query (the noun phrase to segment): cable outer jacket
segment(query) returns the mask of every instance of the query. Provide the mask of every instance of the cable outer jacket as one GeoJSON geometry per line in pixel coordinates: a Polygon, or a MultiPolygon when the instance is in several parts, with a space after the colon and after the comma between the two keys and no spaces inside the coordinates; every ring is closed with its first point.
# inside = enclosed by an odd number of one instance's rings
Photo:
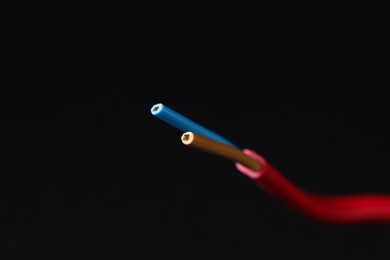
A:
{"type": "Polygon", "coordinates": [[[335,195],[319,195],[313,194],[302,189],[290,181],[285,177],[274,167],[266,161],[263,157],[252,150],[244,148],[243,152],[254,159],[259,161],[263,166],[260,171],[255,172],[239,163],[235,164],[236,168],[242,173],[248,177],[269,194],[285,203],[289,207],[313,219],[327,223],[338,224],[352,224],[375,223],[390,223],[390,195],[374,194],[368,194],[346,195],[339,196],[335,195]]]}

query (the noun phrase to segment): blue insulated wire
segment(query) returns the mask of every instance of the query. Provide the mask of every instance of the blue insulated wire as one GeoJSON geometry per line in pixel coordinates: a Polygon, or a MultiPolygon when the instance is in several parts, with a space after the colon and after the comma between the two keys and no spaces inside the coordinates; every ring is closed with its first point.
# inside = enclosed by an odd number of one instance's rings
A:
{"type": "Polygon", "coordinates": [[[238,148],[237,146],[225,138],[218,134],[212,131],[193,121],[161,103],[153,105],[151,109],[151,113],[155,116],[169,124],[184,132],[193,132],[213,140],[233,147],[238,148]]]}

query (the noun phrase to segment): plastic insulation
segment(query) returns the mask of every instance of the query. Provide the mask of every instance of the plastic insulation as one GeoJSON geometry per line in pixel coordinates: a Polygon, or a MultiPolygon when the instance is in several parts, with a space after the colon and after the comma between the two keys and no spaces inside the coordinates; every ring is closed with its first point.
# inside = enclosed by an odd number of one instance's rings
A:
{"type": "Polygon", "coordinates": [[[237,148],[239,147],[237,146],[227,139],[216,133],[182,115],[170,108],[161,103],[159,103],[152,106],[151,111],[152,114],[160,119],[182,131],[182,132],[186,132],[190,131],[206,137],[216,141],[237,148]]]}
{"type": "Polygon", "coordinates": [[[244,149],[243,152],[259,162],[263,166],[261,170],[255,171],[238,162],[235,164],[237,169],[248,177],[264,190],[276,198],[277,198],[293,209],[311,218],[328,223],[337,224],[352,224],[375,223],[390,223],[390,195],[379,194],[351,195],[344,195],[340,196],[334,195],[318,195],[305,191],[294,184],[284,177],[276,168],[271,165],[261,156],[254,151],[249,149],[244,149]]]}
{"type": "Polygon", "coordinates": [[[236,148],[220,143],[197,134],[192,132],[186,132],[182,134],[181,139],[184,144],[202,151],[206,152],[222,157],[226,158],[235,162],[239,162],[254,171],[258,171],[261,169],[261,165],[258,161],[247,155],[240,150],[236,148]]]}

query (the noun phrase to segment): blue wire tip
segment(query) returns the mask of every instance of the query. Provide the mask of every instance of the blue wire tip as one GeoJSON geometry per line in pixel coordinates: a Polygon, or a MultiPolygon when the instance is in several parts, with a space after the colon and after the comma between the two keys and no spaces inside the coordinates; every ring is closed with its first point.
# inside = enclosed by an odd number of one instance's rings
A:
{"type": "Polygon", "coordinates": [[[159,103],[158,103],[154,105],[153,105],[151,109],[151,113],[154,115],[158,114],[162,109],[163,108],[163,104],[159,103]]]}

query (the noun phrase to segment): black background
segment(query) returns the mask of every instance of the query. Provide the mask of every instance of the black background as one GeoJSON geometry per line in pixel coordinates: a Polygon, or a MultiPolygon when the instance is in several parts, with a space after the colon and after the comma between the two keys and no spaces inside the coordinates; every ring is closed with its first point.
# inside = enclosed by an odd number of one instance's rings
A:
{"type": "Polygon", "coordinates": [[[179,131],[150,114],[150,107],[160,102],[226,137],[242,147],[256,150],[293,182],[308,190],[324,194],[390,193],[388,158],[389,154],[389,99],[386,52],[387,46],[386,9],[359,1],[272,1],[268,2],[242,1],[173,3],[161,1],[126,5],[76,6],[42,6],[33,11],[29,7],[19,8],[2,22],[2,56],[1,99],[3,136],[0,186],[1,218],[0,247],[2,259],[328,259],[390,259],[390,226],[383,224],[348,226],[334,226],[316,222],[293,211],[256,186],[236,170],[232,162],[186,147],[181,143],[179,131]]]}

